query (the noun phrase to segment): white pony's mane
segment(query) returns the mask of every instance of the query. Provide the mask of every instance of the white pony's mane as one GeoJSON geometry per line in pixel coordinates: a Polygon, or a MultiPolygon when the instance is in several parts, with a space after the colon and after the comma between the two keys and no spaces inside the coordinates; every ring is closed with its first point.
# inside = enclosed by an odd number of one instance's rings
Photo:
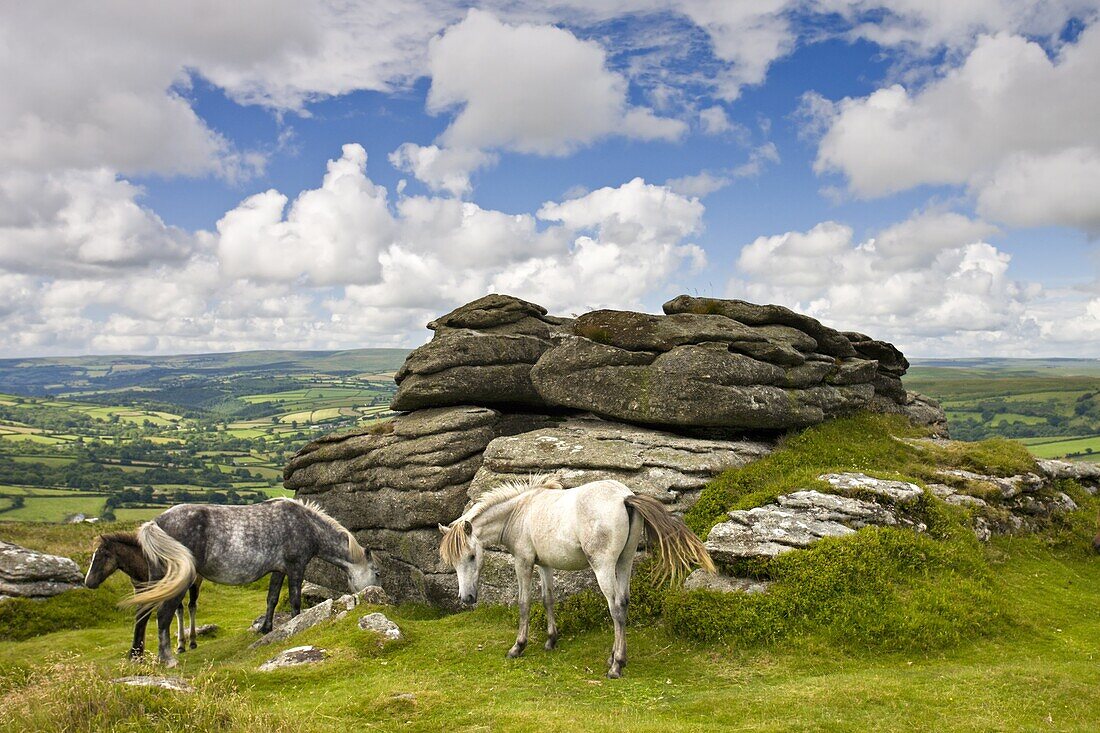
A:
{"type": "Polygon", "coordinates": [[[359,544],[352,533],[337,520],[327,513],[320,505],[313,501],[287,497],[281,497],[276,500],[295,503],[314,514],[317,518],[334,529],[345,534],[348,539],[349,551],[353,562],[362,562],[365,556],[365,552],[359,544]]]}
{"type": "Polygon", "coordinates": [[[527,492],[551,489],[558,490],[564,488],[559,481],[546,474],[539,473],[506,482],[484,493],[470,509],[452,523],[445,531],[440,546],[440,555],[444,560],[452,565],[467,552],[468,545],[467,536],[463,528],[464,522],[473,520],[489,509],[527,492]]]}
{"type": "Polygon", "coordinates": [[[480,496],[476,502],[460,519],[465,519],[471,521],[488,509],[529,491],[550,489],[559,490],[563,488],[562,484],[551,476],[547,474],[538,473],[522,478],[511,480],[489,490],[480,496]]]}

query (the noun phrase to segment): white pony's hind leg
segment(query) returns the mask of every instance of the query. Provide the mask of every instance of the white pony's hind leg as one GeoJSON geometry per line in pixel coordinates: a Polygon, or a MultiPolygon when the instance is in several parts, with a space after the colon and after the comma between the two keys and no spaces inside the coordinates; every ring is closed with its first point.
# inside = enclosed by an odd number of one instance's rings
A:
{"type": "Polygon", "coordinates": [[[609,557],[602,562],[593,562],[593,568],[600,588],[605,596],[614,626],[614,641],[611,654],[608,661],[609,668],[607,674],[608,678],[616,678],[621,677],[622,661],[625,656],[625,634],[626,606],[624,600],[620,596],[615,563],[616,558],[609,557]]]}
{"type": "Polygon", "coordinates": [[[552,569],[538,564],[542,593],[542,598],[547,620],[547,640],[544,647],[548,652],[555,648],[559,636],[554,613],[555,591],[552,569]]]}

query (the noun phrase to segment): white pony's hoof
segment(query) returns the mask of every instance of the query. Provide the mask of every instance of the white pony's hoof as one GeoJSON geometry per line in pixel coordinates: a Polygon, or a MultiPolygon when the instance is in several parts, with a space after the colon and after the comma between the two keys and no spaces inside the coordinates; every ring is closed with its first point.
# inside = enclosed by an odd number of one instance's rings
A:
{"type": "Polygon", "coordinates": [[[164,666],[169,669],[178,667],[179,663],[177,659],[171,658],[164,661],[164,666]]]}

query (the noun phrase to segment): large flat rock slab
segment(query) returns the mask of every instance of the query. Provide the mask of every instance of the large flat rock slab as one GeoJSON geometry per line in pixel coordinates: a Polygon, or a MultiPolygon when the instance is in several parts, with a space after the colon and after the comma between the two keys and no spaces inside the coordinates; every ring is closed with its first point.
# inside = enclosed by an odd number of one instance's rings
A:
{"type": "Polygon", "coordinates": [[[73,559],[35,551],[0,540],[0,596],[17,597],[42,598],[53,596],[72,589],[83,587],[83,575],[73,559]]]}
{"type": "Polygon", "coordinates": [[[474,500],[485,491],[509,479],[537,472],[552,473],[567,488],[602,479],[617,479],[636,492],[651,495],[681,512],[690,507],[705,484],[724,471],[742,466],[771,452],[772,444],[760,441],[692,438],[587,416],[571,418],[555,426],[495,439],[486,447],[481,466],[470,485],[469,497],[474,500]]]}

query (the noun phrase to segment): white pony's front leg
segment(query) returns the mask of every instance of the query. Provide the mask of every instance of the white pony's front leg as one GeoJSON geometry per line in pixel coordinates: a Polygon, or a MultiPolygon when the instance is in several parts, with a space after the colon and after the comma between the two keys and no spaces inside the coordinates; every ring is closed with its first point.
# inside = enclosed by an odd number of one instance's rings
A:
{"type": "Polygon", "coordinates": [[[510,658],[518,658],[523,652],[528,642],[530,602],[533,562],[517,556],[514,560],[514,564],[518,583],[518,599],[520,618],[516,642],[506,655],[510,658]]]}

